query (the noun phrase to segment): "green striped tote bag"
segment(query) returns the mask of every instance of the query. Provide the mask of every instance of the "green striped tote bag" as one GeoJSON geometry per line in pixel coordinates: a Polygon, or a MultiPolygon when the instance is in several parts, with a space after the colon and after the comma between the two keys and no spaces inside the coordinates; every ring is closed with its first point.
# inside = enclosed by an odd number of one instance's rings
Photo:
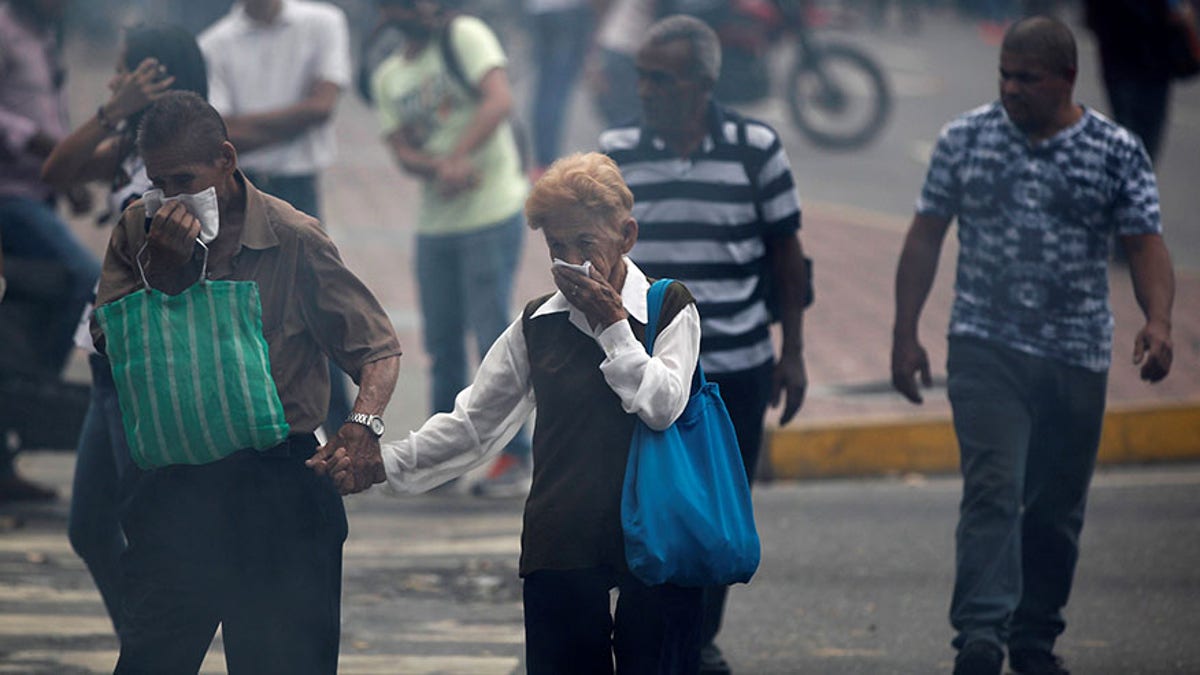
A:
{"type": "Polygon", "coordinates": [[[148,287],[95,310],[105,335],[127,439],[135,464],[146,469],[178,464],[206,464],[245,448],[265,449],[281,443],[290,432],[270,369],[268,349],[262,330],[261,305],[257,284],[250,281],[209,281],[203,279],[175,297],[148,287]]]}

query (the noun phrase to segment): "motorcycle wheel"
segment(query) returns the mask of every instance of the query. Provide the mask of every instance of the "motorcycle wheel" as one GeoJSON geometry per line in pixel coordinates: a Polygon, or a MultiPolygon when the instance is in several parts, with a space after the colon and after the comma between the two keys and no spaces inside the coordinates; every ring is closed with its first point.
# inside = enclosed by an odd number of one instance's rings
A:
{"type": "Polygon", "coordinates": [[[823,43],[810,51],[816,58],[806,58],[801,50],[789,78],[787,90],[788,104],[794,124],[815,144],[823,148],[847,150],[859,148],[871,142],[882,130],[891,114],[892,96],[885,74],[875,60],[854,46],[840,43],[823,43]]]}

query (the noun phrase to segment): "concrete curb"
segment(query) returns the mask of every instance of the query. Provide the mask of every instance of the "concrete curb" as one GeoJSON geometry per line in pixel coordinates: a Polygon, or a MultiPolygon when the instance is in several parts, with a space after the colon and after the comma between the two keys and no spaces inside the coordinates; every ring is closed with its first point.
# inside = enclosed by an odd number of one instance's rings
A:
{"type": "MultiPolygon", "coordinates": [[[[884,475],[902,473],[949,473],[958,471],[958,446],[949,416],[920,418],[907,417],[836,422],[785,429],[768,430],[767,444],[774,479],[804,479],[884,475]]],[[[1099,454],[1101,464],[1143,463],[1200,459],[1200,399],[1177,404],[1133,405],[1111,409],[1106,412],[1099,454]]]]}

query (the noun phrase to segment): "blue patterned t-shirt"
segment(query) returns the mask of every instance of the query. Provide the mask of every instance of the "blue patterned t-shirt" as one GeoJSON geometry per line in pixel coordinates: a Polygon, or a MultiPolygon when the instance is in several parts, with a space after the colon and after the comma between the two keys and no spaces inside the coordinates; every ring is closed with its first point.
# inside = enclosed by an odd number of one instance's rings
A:
{"type": "Polygon", "coordinates": [[[1130,132],[1088,108],[1077,123],[1035,146],[1009,119],[998,101],[968,112],[945,126],[939,137],[916,209],[921,214],[957,220],[960,247],[949,335],[981,337],[1024,352],[1103,372],[1111,362],[1113,319],[1108,300],[1107,264],[1111,234],[1130,235],[1162,232],[1158,194],[1154,172],[1143,146],[1130,132]]]}

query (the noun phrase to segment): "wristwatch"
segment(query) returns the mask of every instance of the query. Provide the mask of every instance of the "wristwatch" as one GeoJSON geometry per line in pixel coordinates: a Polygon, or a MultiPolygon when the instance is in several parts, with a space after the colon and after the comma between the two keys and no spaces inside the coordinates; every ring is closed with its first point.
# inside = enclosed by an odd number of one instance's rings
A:
{"type": "Polygon", "coordinates": [[[367,427],[377,438],[382,436],[385,431],[385,425],[382,418],[377,415],[356,412],[351,414],[347,417],[346,422],[356,423],[367,427]]]}

